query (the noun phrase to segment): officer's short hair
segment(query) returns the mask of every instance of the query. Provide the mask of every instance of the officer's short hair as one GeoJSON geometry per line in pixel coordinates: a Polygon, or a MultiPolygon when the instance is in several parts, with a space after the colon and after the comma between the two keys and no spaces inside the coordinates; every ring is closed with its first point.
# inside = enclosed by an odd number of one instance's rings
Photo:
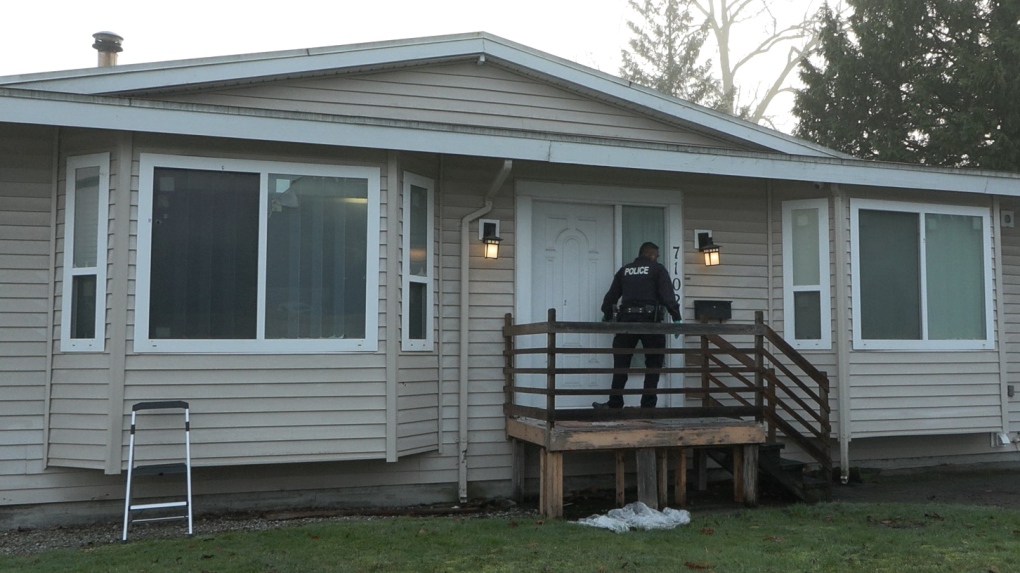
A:
{"type": "Polygon", "coordinates": [[[655,243],[651,242],[645,242],[640,246],[638,256],[649,256],[659,251],[659,247],[655,243]]]}

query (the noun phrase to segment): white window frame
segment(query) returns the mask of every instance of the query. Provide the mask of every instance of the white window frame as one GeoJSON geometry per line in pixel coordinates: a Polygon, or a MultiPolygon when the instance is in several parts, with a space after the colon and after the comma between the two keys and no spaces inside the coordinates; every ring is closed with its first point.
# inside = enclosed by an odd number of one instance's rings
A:
{"type": "Polygon", "coordinates": [[[794,348],[808,350],[824,350],[831,349],[831,312],[829,220],[828,200],[824,198],[816,199],[786,201],[782,203],[783,231],[782,245],[783,251],[784,310],[784,323],[785,337],[794,348]],[[818,217],[819,243],[818,247],[819,259],[819,283],[815,285],[794,285],[793,252],[793,212],[801,209],[817,209],[818,217]],[[818,292],[820,304],[821,339],[800,339],[796,338],[794,297],[796,292],[818,292]]]}
{"type": "Polygon", "coordinates": [[[110,153],[101,153],[83,156],[69,157],[66,162],[64,248],[62,296],[61,305],[61,350],[65,352],[101,352],[105,350],[106,298],[109,203],[110,153]],[[76,169],[99,167],[99,185],[98,190],[96,267],[74,268],[74,253],[76,190],[76,169]],[[84,339],[71,337],[72,309],[72,289],[74,277],[96,275],[96,300],[94,338],[84,339]]]}
{"type": "Polygon", "coordinates": [[[851,233],[853,346],[855,350],[909,350],[932,351],[959,350],[994,350],[993,276],[992,261],[991,217],[989,208],[944,205],[865,199],[850,199],[851,233]],[[928,340],[927,294],[926,257],[924,246],[924,225],[921,225],[922,233],[919,257],[921,271],[920,275],[921,289],[921,324],[922,340],[887,340],[865,339],[861,338],[860,293],[859,210],[879,210],[918,214],[922,222],[924,214],[938,214],[980,217],[982,221],[983,265],[985,328],[985,338],[981,340],[928,340]]]}
{"type": "Polygon", "coordinates": [[[135,351],[142,353],[284,353],[373,352],[378,350],[380,230],[380,169],[374,167],[295,163],[153,154],[142,153],[140,157],[134,344],[135,351]],[[219,340],[149,339],[150,283],[154,172],[155,168],[172,168],[260,173],[260,205],[268,204],[269,173],[333,177],[361,178],[368,180],[368,203],[366,243],[366,265],[365,339],[265,339],[265,314],[267,210],[260,208],[257,330],[255,339],[219,340]]]}
{"type": "Polygon", "coordinates": [[[434,208],[435,196],[435,185],[433,180],[410,172],[403,172],[403,196],[402,275],[402,328],[401,347],[402,351],[430,351],[434,349],[434,297],[435,235],[434,230],[435,212],[434,208]],[[426,227],[427,231],[426,275],[424,277],[410,274],[410,254],[411,186],[427,189],[426,227]],[[413,339],[409,338],[410,329],[410,289],[412,283],[425,285],[425,304],[427,311],[425,317],[425,339],[413,339]]]}

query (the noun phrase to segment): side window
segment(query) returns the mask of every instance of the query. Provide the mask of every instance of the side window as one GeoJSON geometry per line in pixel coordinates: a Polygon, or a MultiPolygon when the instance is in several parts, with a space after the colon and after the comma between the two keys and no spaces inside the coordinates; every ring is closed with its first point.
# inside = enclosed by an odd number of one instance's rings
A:
{"type": "Polygon", "coordinates": [[[402,330],[401,345],[403,351],[428,351],[434,348],[433,304],[434,230],[434,181],[405,171],[403,189],[402,288],[402,330]]]}
{"type": "Polygon", "coordinates": [[[66,351],[104,351],[105,342],[107,230],[109,197],[109,153],[67,158],[66,178],[63,281],[61,311],[61,350],[66,351]]]}
{"type": "Polygon", "coordinates": [[[784,324],[785,336],[796,349],[829,349],[831,345],[831,307],[830,294],[828,206],[827,199],[783,202],[783,267],[784,289],[784,324]]]}

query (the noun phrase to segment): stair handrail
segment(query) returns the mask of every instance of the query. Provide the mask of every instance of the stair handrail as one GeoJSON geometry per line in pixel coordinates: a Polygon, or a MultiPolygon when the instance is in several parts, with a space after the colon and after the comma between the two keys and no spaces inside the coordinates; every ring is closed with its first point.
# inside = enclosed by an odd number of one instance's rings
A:
{"type": "MultiPolygon", "coordinates": [[[[705,335],[702,342],[703,360],[721,361],[708,348],[709,343],[736,360],[745,367],[754,368],[757,373],[754,385],[762,390],[757,395],[763,399],[768,392],[763,409],[770,436],[774,436],[776,429],[818,463],[824,472],[831,472],[832,463],[827,444],[831,431],[829,417],[831,409],[828,403],[829,382],[826,374],[815,367],[776,332],[763,323],[763,315],[760,311],[755,314],[756,324],[763,326],[760,336],[772,344],[779,354],[798,367],[817,385],[818,391],[814,391],[774,353],[768,351],[756,341],[754,353],[744,352],[719,335],[705,335]],[[808,396],[806,400],[795,393],[776,373],[777,368],[808,396]],[[810,413],[815,422],[805,419],[791,403],[810,413]],[[795,420],[810,436],[806,435],[788,420],[795,420]],[[757,380],[759,375],[766,382],[763,389],[757,380]],[[753,359],[749,354],[757,355],[753,359]]],[[[751,385],[751,381],[739,374],[730,374],[746,386],[751,385]]]]}

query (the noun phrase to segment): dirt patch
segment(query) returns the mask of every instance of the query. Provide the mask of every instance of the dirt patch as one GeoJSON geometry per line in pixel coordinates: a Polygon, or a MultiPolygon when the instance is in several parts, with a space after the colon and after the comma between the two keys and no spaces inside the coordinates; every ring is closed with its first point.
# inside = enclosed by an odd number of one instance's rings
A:
{"type": "Polygon", "coordinates": [[[833,500],[854,503],[882,503],[886,502],[958,504],[997,507],[1020,510],[1020,464],[997,465],[940,466],[929,468],[878,472],[861,469],[861,482],[847,485],[833,485],[833,500]]]}

